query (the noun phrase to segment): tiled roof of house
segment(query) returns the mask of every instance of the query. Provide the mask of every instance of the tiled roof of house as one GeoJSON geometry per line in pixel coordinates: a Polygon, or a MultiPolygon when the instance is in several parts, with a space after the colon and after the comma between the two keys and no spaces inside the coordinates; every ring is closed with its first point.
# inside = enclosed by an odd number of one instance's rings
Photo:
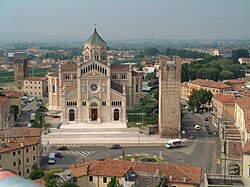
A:
{"type": "Polygon", "coordinates": [[[228,79],[230,80],[226,80],[222,82],[229,82],[233,84],[243,84],[249,81],[249,79],[228,79]]]}
{"type": "Polygon", "coordinates": [[[8,100],[9,99],[5,98],[5,96],[0,96],[0,106],[4,105],[8,100]]]}
{"type": "Polygon", "coordinates": [[[15,98],[19,98],[21,95],[21,93],[17,91],[2,90],[0,90],[0,94],[1,93],[6,95],[6,97],[15,98]]]}
{"type": "Polygon", "coordinates": [[[5,152],[6,152],[21,148],[23,146],[25,147],[34,145],[40,143],[41,138],[40,138],[42,129],[38,128],[28,128],[23,127],[23,128],[0,129],[0,138],[6,140],[5,142],[1,144],[0,149],[0,153],[5,152]]]}
{"type": "Polygon", "coordinates": [[[250,132],[250,96],[244,96],[246,97],[238,98],[235,100],[237,105],[244,111],[245,125],[245,129],[246,127],[247,132],[250,132]]]}
{"type": "Polygon", "coordinates": [[[62,67],[61,68],[60,67],[61,71],[77,71],[77,65],[75,64],[65,64],[60,66],[62,67]]]}
{"type": "Polygon", "coordinates": [[[77,83],[75,83],[65,88],[66,93],[68,93],[77,89],[77,83]]]}
{"type": "Polygon", "coordinates": [[[248,154],[250,154],[250,141],[249,138],[245,144],[244,148],[243,149],[243,153],[248,154]]]}
{"type": "Polygon", "coordinates": [[[167,176],[172,175],[172,182],[179,182],[183,183],[183,177],[186,177],[186,183],[193,184],[200,184],[201,176],[201,168],[192,166],[185,165],[181,165],[165,163],[150,163],[136,162],[117,160],[96,160],[94,161],[80,164],[75,166],[75,165],[71,166],[70,169],[75,176],[78,177],[87,175],[100,176],[110,176],[123,177],[129,169],[131,169],[136,172],[145,172],[153,174],[156,173],[157,168],[161,174],[167,176]],[[89,171],[87,174],[87,167],[89,167],[89,171]]]}
{"type": "Polygon", "coordinates": [[[42,186],[46,186],[46,184],[44,180],[45,179],[39,178],[41,179],[31,180],[37,184],[41,185],[42,186]]]}
{"type": "Polygon", "coordinates": [[[234,96],[230,94],[226,95],[220,94],[217,95],[216,96],[215,94],[214,99],[218,100],[223,103],[235,103],[234,96]]]}
{"type": "Polygon", "coordinates": [[[130,70],[130,65],[128,64],[112,64],[111,67],[111,73],[112,71],[113,70],[128,71],[130,70]]]}
{"type": "Polygon", "coordinates": [[[47,77],[31,77],[29,78],[25,78],[22,80],[35,81],[46,81],[47,79],[47,77]]]}
{"type": "Polygon", "coordinates": [[[193,81],[189,82],[190,84],[199,85],[206,87],[221,89],[225,89],[230,88],[232,87],[228,85],[221,82],[216,82],[212,80],[205,80],[201,79],[197,79],[195,80],[191,80],[193,81]]]}
{"type": "Polygon", "coordinates": [[[123,92],[123,86],[119,84],[115,83],[111,81],[111,88],[116,91],[122,94],[123,92]]]}

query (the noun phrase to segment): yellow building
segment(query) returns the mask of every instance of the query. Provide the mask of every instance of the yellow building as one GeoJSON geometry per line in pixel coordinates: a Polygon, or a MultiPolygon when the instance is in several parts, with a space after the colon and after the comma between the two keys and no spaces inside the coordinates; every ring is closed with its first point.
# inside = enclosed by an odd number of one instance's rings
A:
{"type": "Polygon", "coordinates": [[[221,82],[216,82],[212,80],[194,79],[196,80],[189,81],[191,82],[186,82],[182,83],[181,88],[181,98],[185,100],[188,100],[188,97],[193,94],[191,93],[195,90],[201,90],[201,89],[209,91],[214,95],[221,94],[227,91],[231,91],[233,90],[231,86],[228,85],[221,82]]]}
{"type": "Polygon", "coordinates": [[[181,165],[166,163],[149,163],[137,162],[118,160],[95,160],[92,161],[71,166],[70,171],[75,178],[76,176],[76,182],[78,186],[91,187],[107,187],[107,185],[111,180],[112,177],[116,177],[120,184],[122,184],[125,186],[130,186],[138,184],[138,179],[140,182],[140,186],[144,186],[151,184],[153,186],[160,183],[160,179],[164,179],[162,184],[171,187],[177,186],[180,187],[189,187],[200,186],[201,178],[201,168],[187,165],[181,165]]]}
{"type": "Polygon", "coordinates": [[[47,97],[48,95],[47,77],[33,77],[29,78],[24,78],[23,81],[23,90],[25,94],[25,95],[35,97],[47,97]]]}
{"type": "Polygon", "coordinates": [[[235,100],[233,95],[229,94],[227,95],[217,94],[219,95],[215,95],[212,99],[212,103],[213,111],[212,113],[213,117],[213,124],[218,127],[218,123],[221,121],[234,121],[234,120],[235,100]]]}
{"type": "Polygon", "coordinates": [[[41,138],[41,128],[12,128],[10,129],[4,129],[0,130],[1,143],[0,148],[0,168],[8,169],[26,178],[29,177],[32,170],[32,166],[35,164],[40,164],[41,157],[42,153],[41,138]]]}

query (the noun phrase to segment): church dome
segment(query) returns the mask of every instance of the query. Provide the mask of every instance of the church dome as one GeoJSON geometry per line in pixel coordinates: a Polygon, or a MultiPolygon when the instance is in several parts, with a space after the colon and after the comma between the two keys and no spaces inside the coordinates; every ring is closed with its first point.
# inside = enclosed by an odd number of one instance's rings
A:
{"type": "Polygon", "coordinates": [[[86,45],[95,46],[103,47],[107,47],[107,43],[105,42],[97,32],[96,28],[95,27],[94,33],[86,40],[84,44],[86,45]]]}

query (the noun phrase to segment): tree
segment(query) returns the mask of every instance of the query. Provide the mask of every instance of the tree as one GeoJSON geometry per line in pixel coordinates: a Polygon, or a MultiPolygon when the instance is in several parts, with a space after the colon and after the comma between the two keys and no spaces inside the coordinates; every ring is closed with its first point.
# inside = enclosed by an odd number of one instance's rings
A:
{"type": "Polygon", "coordinates": [[[203,105],[206,105],[204,104],[209,103],[210,105],[211,100],[213,96],[213,95],[210,91],[202,90],[195,90],[191,93],[193,94],[189,96],[189,100],[188,102],[189,106],[193,108],[195,110],[196,110],[203,105]]]}
{"type": "Polygon", "coordinates": [[[231,72],[227,70],[224,70],[220,72],[220,76],[221,80],[229,79],[233,79],[234,78],[234,74],[231,72]]]}
{"type": "Polygon", "coordinates": [[[34,127],[40,127],[40,129],[43,125],[44,121],[44,113],[49,111],[48,110],[45,106],[44,106],[42,102],[40,102],[37,104],[38,108],[35,113],[35,118],[34,127]]]}
{"type": "Polygon", "coordinates": [[[155,89],[153,93],[153,97],[155,100],[159,100],[159,88],[158,88],[156,89],[155,89]]]}
{"type": "Polygon", "coordinates": [[[78,187],[76,184],[68,182],[64,181],[66,182],[63,182],[62,187],[78,187]]]}
{"type": "Polygon", "coordinates": [[[111,177],[111,181],[107,184],[107,187],[119,187],[120,186],[118,178],[117,180],[116,177],[111,177]]]}
{"type": "Polygon", "coordinates": [[[145,79],[148,80],[153,80],[157,79],[156,72],[151,72],[153,73],[149,73],[147,74],[145,79]]]}
{"type": "Polygon", "coordinates": [[[249,53],[247,49],[236,49],[238,50],[234,50],[233,49],[232,54],[231,56],[233,61],[236,65],[238,63],[238,59],[242,57],[247,58],[249,58],[249,53]]]}
{"type": "Polygon", "coordinates": [[[42,169],[38,168],[38,165],[35,165],[31,168],[33,169],[31,173],[30,174],[29,178],[32,180],[39,179],[43,177],[44,175],[44,173],[42,169]]]}

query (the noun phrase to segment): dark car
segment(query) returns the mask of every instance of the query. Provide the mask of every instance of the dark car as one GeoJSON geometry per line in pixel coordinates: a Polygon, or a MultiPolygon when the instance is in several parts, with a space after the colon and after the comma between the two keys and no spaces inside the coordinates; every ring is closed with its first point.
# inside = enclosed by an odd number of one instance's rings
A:
{"type": "Polygon", "coordinates": [[[56,150],[68,150],[67,146],[60,146],[56,148],[58,149],[56,150]]]}
{"type": "Polygon", "coordinates": [[[114,144],[110,146],[110,149],[122,149],[121,145],[118,144],[114,144]]]}
{"type": "Polygon", "coordinates": [[[56,152],[55,157],[62,158],[63,158],[63,155],[61,153],[57,153],[56,152]]]}
{"type": "Polygon", "coordinates": [[[190,133],[189,135],[189,139],[195,139],[195,137],[193,133],[190,133]]]}

